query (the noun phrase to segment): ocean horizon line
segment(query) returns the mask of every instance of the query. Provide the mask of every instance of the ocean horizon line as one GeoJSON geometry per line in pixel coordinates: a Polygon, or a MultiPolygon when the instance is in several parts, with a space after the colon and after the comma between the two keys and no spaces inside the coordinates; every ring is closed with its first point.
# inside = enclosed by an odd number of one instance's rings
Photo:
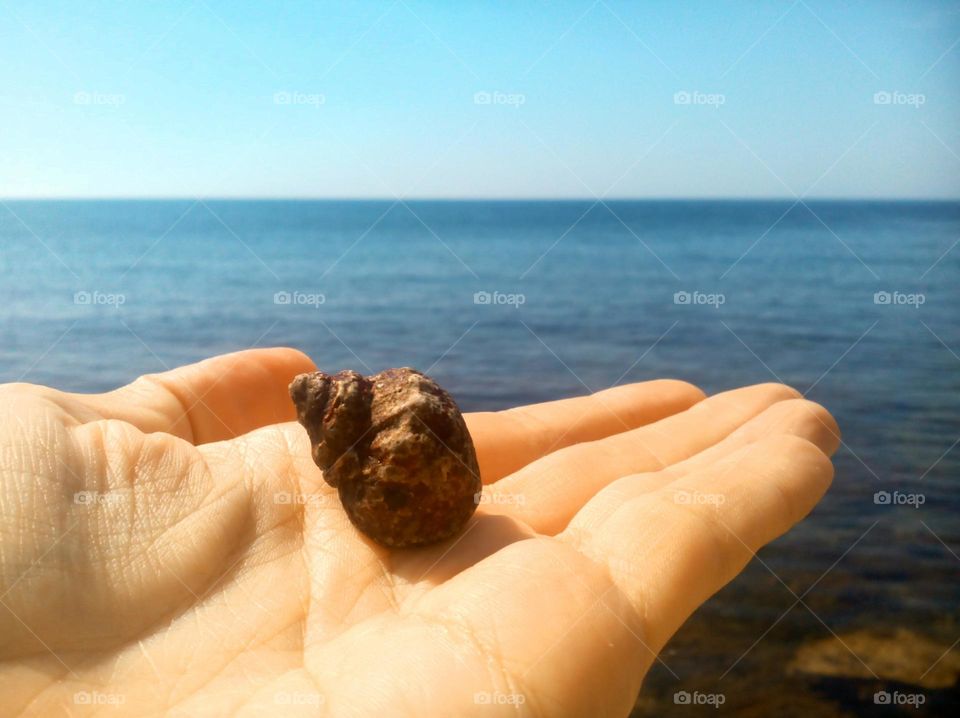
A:
{"type": "Polygon", "coordinates": [[[352,196],[265,196],[261,195],[196,197],[191,196],[20,196],[0,197],[0,203],[13,202],[236,202],[344,202],[367,203],[445,203],[524,203],[651,202],[674,202],[757,203],[798,202],[865,203],[960,203],[960,197],[858,197],[814,196],[808,197],[776,196],[751,197],[747,196],[656,196],[634,197],[495,197],[419,197],[401,198],[385,196],[362,197],[352,196]]]}

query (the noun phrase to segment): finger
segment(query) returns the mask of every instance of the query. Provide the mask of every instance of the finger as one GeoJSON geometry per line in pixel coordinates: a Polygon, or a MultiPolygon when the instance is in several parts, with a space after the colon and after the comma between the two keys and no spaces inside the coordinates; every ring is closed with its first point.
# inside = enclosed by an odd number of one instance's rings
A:
{"type": "Polygon", "coordinates": [[[636,473],[657,471],[691,456],[719,442],[740,426],[775,403],[800,396],[795,390],[780,384],[761,384],[715,395],[687,410],[643,427],[595,441],[578,444],[553,453],[496,483],[489,491],[491,502],[508,507],[509,515],[526,523],[539,533],[554,534],[562,530],[577,511],[600,490],[620,477],[636,473]]]}
{"type": "Polygon", "coordinates": [[[465,417],[477,451],[483,482],[490,483],[553,451],[579,442],[596,440],[613,434],[645,425],[689,408],[704,398],[703,392],[691,384],[675,380],[658,380],[612,388],[586,396],[525,406],[498,412],[471,413],[465,417]]]}
{"type": "Polygon", "coordinates": [[[265,425],[295,419],[295,410],[286,389],[296,374],[316,370],[313,362],[301,352],[286,347],[247,350],[215,357],[163,373],[142,376],[129,385],[108,393],[95,395],[70,395],[103,416],[127,421],[145,432],[166,432],[199,444],[231,438],[265,425]]]}
{"type": "MultiPolygon", "coordinates": [[[[590,531],[601,527],[613,513],[630,500],[645,493],[661,488],[694,471],[704,469],[744,447],[770,436],[786,434],[806,439],[830,456],[835,452],[839,443],[839,430],[833,417],[820,405],[804,399],[788,399],[774,404],[748,421],[716,445],[660,471],[626,476],[616,480],[604,488],[573,517],[570,527],[582,531],[590,531]]],[[[414,552],[404,558],[406,563],[412,565],[414,573],[421,572],[420,578],[435,583],[446,580],[485,557],[516,541],[533,536],[533,530],[514,518],[515,511],[499,511],[494,496],[490,506],[481,506],[470,525],[464,530],[470,532],[470,541],[451,541],[414,552]]]]}
{"type": "Polygon", "coordinates": [[[787,531],[813,508],[828,488],[834,474],[831,462],[818,447],[801,437],[779,434],[742,448],[712,466],[692,473],[660,490],[640,495],[620,507],[601,527],[586,533],[573,525],[560,536],[609,569],[612,578],[634,608],[646,618],[653,648],[657,651],[696,608],[739,573],[760,547],[787,531]],[[676,501],[677,491],[684,492],[690,499],[683,502],[676,501]]]}
{"type": "Polygon", "coordinates": [[[831,456],[838,447],[841,433],[834,419],[824,407],[808,400],[793,399],[776,403],[735,431],[719,443],[687,459],[660,471],[626,476],[616,480],[604,488],[579,511],[569,525],[585,532],[600,527],[626,502],[641,495],[661,488],[695,471],[704,469],[743,448],[768,437],[782,434],[800,437],[814,444],[827,456],[831,456]]]}

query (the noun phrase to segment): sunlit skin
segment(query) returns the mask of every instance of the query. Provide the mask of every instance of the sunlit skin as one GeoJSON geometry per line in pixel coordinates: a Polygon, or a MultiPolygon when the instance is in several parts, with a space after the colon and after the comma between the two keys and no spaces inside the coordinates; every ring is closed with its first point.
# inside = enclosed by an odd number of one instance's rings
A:
{"type": "Polygon", "coordinates": [[[627,716],[658,651],[691,613],[744,567],[755,551],[805,517],[829,487],[840,432],[828,412],[783,385],[763,384],[711,396],[684,382],[664,380],[617,387],[591,396],[468,416],[487,496],[463,533],[441,545],[390,552],[356,532],[311,459],[306,433],[295,421],[286,386],[296,374],[315,369],[309,357],[290,349],[262,349],[221,356],[98,395],[69,394],[26,383],[0,387],[0,716],[51,715],[627,716]]]}

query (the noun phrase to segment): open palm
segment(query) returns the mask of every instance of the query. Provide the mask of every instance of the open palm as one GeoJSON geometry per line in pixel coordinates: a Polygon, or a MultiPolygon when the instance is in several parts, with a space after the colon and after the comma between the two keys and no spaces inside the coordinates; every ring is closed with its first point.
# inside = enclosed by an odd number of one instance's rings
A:
{"type": "Polygon", "coordinates": [[[737,574],[756,550],[805,516],[829,486],[839,433],[828,412],[781,385],[757,385],[704,399],[700,390],[678,381],[658,381],[621,387],[586,397],[467,417],[486,487],[479,511],[459,536],[434,547],[390,551],[356,532],[311,459],[306,433],[293,420],[287,385],[294,375],[315,368],[307,357],[291,349],[243,351],[140,380],[107,395],[76,395],[27,384],[0,385],[0,715],[474,715],[624,716],[631,710],[643,676],[666,641],[696,607],[737,574]]]}

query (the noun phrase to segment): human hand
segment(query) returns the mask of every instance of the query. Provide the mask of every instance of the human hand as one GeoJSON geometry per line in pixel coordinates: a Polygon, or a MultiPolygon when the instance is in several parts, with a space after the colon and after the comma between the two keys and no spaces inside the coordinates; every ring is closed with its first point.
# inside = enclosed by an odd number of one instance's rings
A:
{"type": "Polygon", "coordinates": [[[656,653],[696,607],[737,574],[760,546],[786,531],[812,508],[829,485],[839,432],[829,413],[780,384],[749,387],[708,398],[682,382],[658,381],[621,387],[587,397],[468,417],[488,498],[461,534],[435,547],[388,551],[354,530],[314,463],[285,388],[294,375],[315,368],[308,358],[292,349],[243,351],[140,380],[107,395],[78,395],[22,384],[0,386],[0,715],[225,715],[627,715],[656,653]]]}

